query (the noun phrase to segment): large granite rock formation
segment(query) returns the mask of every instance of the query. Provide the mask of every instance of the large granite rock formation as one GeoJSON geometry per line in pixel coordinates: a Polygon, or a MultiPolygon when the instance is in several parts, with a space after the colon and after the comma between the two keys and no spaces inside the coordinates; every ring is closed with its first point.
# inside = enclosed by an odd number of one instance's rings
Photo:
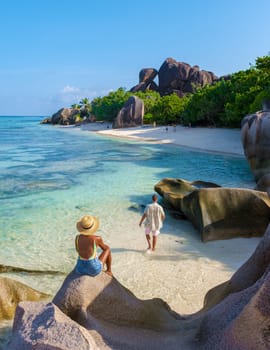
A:
{"type": "Polygon", "coordinates": [[[233,293],[237,293],[246,289],[253,285],[269,270],[270,266],[270,224],[268,224],[267,228],[262,238],[259,243],[254,252],[250,257],[234,274],[231,279],[209,290],[204,299],[204,306],[203,310],[205,311],[220,303],[224,298],[233,293]]]}
{"type": "Polygon", "coordinates": [[[175,92],[180,97],[184,96],[187,93],[192,93],[197,86],[203,87],[208,84],[212,84],[219,79],[213,72],[202,70],[197,65],[193,67],[186,63],[182,62],[178,62],[172,58],[167,58],[160,67],[158,71],[153,68],[146,68],[141,70],[139,74],[139,83],[130,89],[131,92],[151,90],[158,91],[162,95],[167,95],[175,92]],[[158,86],[154,81],[157,75],[158,74],[159,81],[158,86]]]}
{"type": "Polygon", "coordinates": [[[165,202],[171,206],[174,209],[184,214],[182,207],[182,202],[183,198],[191,193],[196,190],[202,188],[216,188],[221,186],[214,183],[207,182],[203,181],[196,181],[190,182],[183,179],[165,178],[157,183],[154,188],[156,192],[157,192],[163,197],[165,202]]]}
{"type": "Polygon", "coordinates": [[[139,84],[138,84],[129,90],[132,92],[142,91],[144,92],[148,90],[157,91],[158,91],[158,87],[154,80],[156,77],[158,73],[158,72],[156,69],[152,68],[145,68],[141,70],[139,74],[139,84]]]}
{"type": "Polygon", "coordinates": [[[200,344],[196,349],[211,350],[266,350],[270,348],[269,328],[270,326],[270,305],[268,296],[270,285],[270,274],[268,269],[263,277],[250,287],[238,292],[231,294],[219,304],[208,312],[206,314],[201,323],[201,326],[196,336],[196,343],[200,344]]]}
{"type": "Polygon", "coordinates": [[[194,86],[204,86],[208,84],[211,84],[218,79],[213,73],[202,70],[197,66],[192,67],[188,64],[183,62],[178,62],[171,58],[167,58],[160,68],[158,73],[159,77],[159,90],[161,94],[167,94],[176,91],[180,91],[180,93],[194,92],[194,86]]]}
{"type": "Polygon", "coordinates": [[[156,69],[150,68],[144,68],[146,69],[142,69],[139,74],[139,81],[140,83],[143,82],[147,84],[151,83],[155,78],[158,74],[158,71],[156,69]]]}
{"type": "Polygon", "coordinates": [[[256,349],[265,350],[270,348],[270,339],[269,335],[270,323],[270,224],[264,236],[253,254],[228,281],[210,290],[205,297],[204,308],[195,314],[183,317],[171,310],[167,304],[160,299],[144,300],[139,300],[115,279],[103,273],[94,278],[87,276],[81,276],[73,272],[67,277],[51,304],[23,302],[19,304],[14,322],[12,339],[6,349],[11,350],[31,349],[42,350],[58,350],[93,349],[97,350],[118,349],[141,350],[148,349],[221,350],[251,350],[256,349]]]}
{"type": "Polygon", "coordinates": [[[264,192],[247,189],[233,188],[219,188],[215,185],[200,183],[200,188],[194,188],[197,182],[189,183],[180,179],[175,179],[165,178],[155,185],[155,189],[164,199],[168,203],[176,210],[185,215],[199,231],[203,242],[221,239],[228,239],[236,237],[251,237],[263,235],[270,219],[270,200],[267,194],[264,192]]]}
{"type": "Polygon", "coordinates": [[[200,327],[196,337],[198,344],[198,349],[208,350],[249,350],[258,349],[263,350],[270,349],[270,339],[269,335],[270,323],[270,301],[269,297],[270,287],[270,225],[268,225],[266,232],[252,256],[237,270],[230,280],[210,290],[205,297],[203,315],[200,327]]]}
{"type": "Polygon", "coordinates": [[[265,101],[263,105],[263,110],[259,111],[254,114],[247,115],[242,121],[241,128],[241,137],[245,155],[248,161],[257,183],[257,189],[267,191],[270,187],[270,105],[269,101],[265,101]]]}
{"type": "Polygon", "coordinates": [[[84,327],[81,326],[59,310],[59,308],[51,302],[47,304],[44,302],[35,303],[29,302],[21,302],[17,308],[15,317],[12,337],[9,343],[5,348],[5,350],[61,350],[94,350],[99,349],[93,338],[84,327]]]}
{"type": "Polygon", "coordinates": [[[70,108],[63,108],[61,109],[55,113],[49,118],[44,119],[41,123],[44,124],[52,124],[69,125],[73,125],[75,124],[77,120],[76,116],[79,114],[79,110],[78,109],[70,108]]]}
{"type": "Polygon", "coordinates": [[[144,104],[142,100],[136,96],[131,96],[126,102],[123,107],[119,112],[113,123],[113,128],[126,128],[130,127],[141,126],[143,123],[144,111],[144,104]]]}
{"type": "Polygon", "coordinates": [[[76,318],[76,322],[92,328],[97,322],[108,322],[117,326],[126,327],[130,326],[157,331],[170,331],[182,329],[181,323],[182,317],[171,310],[167,303],[159,299],[154,299],[142,301],[125,288],[115,279],[103,273],[94,278],[87,276],[82,276],[73,272],[66,278],[61,288],[54,298],[53,303],[59,307],[63,312],[73,319],[76,318]]]}
{"type": "Polygon", "coordinates": [[[49,345],[48,349],[70,349],[92,349],[92,347],[80,347],[88,343],[96,344],[95,349],[132,349],[136,350],[169,348],[177,350],[179,346],[188,341],[194,326],[190,326],[190,322],[176,313],[161,299],[141,300],[135,296],[115,279],[103,273],[94,278],[87,276],[81,276],[72,271],[64,282],[61,288],[53,300],[53,304],[42,304],[34,306],[28,303],[20,304],[15,317],[12,340],[9,345],[8,349],[31,349],[30,344],[35,345],[37,350],[49,345]],[[78,343],[77,347],[66,347],[73,331],[78,343]],[[88,332],[88,337],[83,343],[82,338],[83,333],[81,326],[88,332]],[[60,315],[61,310],[66,317],[60,315]],[[70,324],[66,319],[70,317],[70,324]],[[64,336],[59,338],[59,334],[64,336]],[[54,345],[58,343],[58,348],[54,345]],[[17,347],[13,347],[15,343],[17,347]]]}
{"type": "Polygon", "coordinates": [[[142,92],[146,92],[148,90],[156,91],[158,92],[159,90],[158,85],[153,81],[149,83],[143,82],[142,82],[136,85],[129,90],[133,93],[141,91],[142,92]]]}
{"type": "Polygon", "coordinates": [[[17,306],[19,302],[27,300],[30,301],[36,301],[48,299],[49,295],[38,291],[18,281],[8,278],[0,277],[0,320],[8,320],[13,318],[17,306]]]}

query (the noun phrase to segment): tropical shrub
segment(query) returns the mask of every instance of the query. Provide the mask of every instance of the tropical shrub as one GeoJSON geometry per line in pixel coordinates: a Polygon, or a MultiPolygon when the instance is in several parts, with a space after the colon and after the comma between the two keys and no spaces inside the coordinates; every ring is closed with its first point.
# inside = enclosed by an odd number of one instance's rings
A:
{"type": "Polygon", "coordinates": [[[119,88],[118,90],[110,92],[107,96],[95,98],[92,102],[92,112],[95,116],[97,120],[100,120],[113,121],[116,117],[118,113],[131,94],[130,92],[126,92],[124,88],[119,88]]]}
{"type": "Polygon", "coordinates": [[[266,56],[256,59],[256,66],[244,71],[240,71],[231,75],[230,79],[226,80],[222,80],[212,85],[209,85],[199,89],[194,93],[187,104],[183,114],[183,120],[185,124],[191,123],[197,125],[208,125],[232,127],[240,127],[242,118],[248,113],[252,113],[261,108],[262,99],[269,97],[270,81],[270,57],[266,56]]]}
{"type": "Polygon", "coordinates": [[[262,107],[264,100],[270,100],[270,86],[264,90],[259,93],[258,93],[253,102],[250,106],[250,108],[249,113],[253,113],[262,109],[262,107]]]}
{"type": "Polygon", "coordinates": [[[180,98],[174,93],[172,94],[161,97],[153,107],[152,110],[153,117],[155,121],[159,124],[163,125],[170,124],[174,124],[181,123],[181,116],[186,106],[189,99],[189,97],[184,97],[180,98]]]}
{"type": "Polygon", "coordinates": [[[141,99],[143,100],[144,104],[145,114],[149,113],[152,114],[153,114],[153,109],[160,99],[161,98],[159,92],[149,90],[145,92],[137,92],[133,95],[135,95],[141,99]]]}
{"type": "Polygon", "coordinates": [[[145,124],[152,124],[154,123],[154,119],[152,114],[151,113],[147,113],[144,115],[143,122],[145,124]]]}

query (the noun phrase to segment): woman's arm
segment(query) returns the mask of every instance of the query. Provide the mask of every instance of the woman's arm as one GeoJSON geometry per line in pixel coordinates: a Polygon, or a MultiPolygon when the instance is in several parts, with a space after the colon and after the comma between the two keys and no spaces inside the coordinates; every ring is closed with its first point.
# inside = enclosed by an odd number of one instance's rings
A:
{"type": "Polygon", "coordinates": [[[103,251],[110,250],[110,247],[104,243],[101,237],[100,236],[96,236],[95,241],[96,243],[103,251]]]}

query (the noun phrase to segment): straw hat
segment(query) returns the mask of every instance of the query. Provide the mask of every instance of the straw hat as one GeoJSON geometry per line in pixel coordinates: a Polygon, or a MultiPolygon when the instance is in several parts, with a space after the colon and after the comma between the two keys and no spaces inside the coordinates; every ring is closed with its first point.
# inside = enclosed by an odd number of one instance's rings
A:
{"type": "Polygon", "coordinates": [[[90,235],[95,233],[99,227],[99,220],[97,217],[89,215],[84,215],[77,223],[77,229],[81,234],[86,235],[90,235]]]}

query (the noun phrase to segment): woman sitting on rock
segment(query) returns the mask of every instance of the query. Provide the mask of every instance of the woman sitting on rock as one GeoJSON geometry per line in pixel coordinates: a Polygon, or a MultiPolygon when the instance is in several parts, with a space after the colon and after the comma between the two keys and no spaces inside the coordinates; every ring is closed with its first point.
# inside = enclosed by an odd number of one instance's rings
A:
{"type": "Polygon", "coordinates": [[[86,215],[81,218],[77,223],[77,230],[81,233],[75,237],[75,243],[76,249],[78,253],[78,258],[75,269],[79,273],[85,275],[95,276],[99,274],[102,270],[104,265],[106,265],[106,273],[112,276],[111,265],[112,259],[110,249],[103,241],[101,237],[96,235],[95,234],[99,226],[99,222],[98,218],[90,215],[86,215]],[[97,257],[97,248],[99,247],[103,250],[101,254],[97,257]]]}

